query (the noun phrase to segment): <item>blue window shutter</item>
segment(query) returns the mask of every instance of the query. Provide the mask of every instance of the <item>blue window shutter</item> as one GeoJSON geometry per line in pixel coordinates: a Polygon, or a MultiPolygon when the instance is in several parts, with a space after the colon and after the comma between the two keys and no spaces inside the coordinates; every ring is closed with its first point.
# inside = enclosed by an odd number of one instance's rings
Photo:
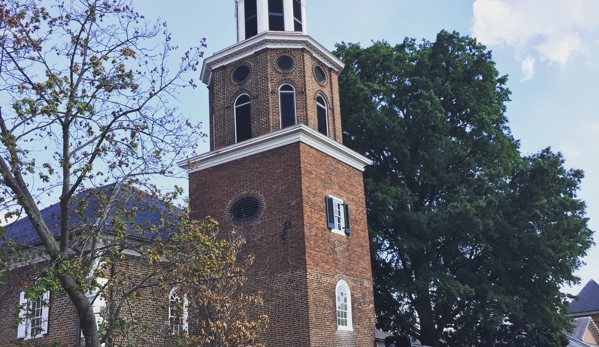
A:
{"type": "Polygon", "coordinates": [[[327,220],[327,224],[329,229],[334,229],[335,227],[334,215],[333,208],[333,199],[330,197],[326,197],[326,208],[327,220]]]}
{"type": "Polygon", "coordinates": [[[350,235],[350,217],[349,208],[348,204],[344,204],[344,211],[345,229],[345,233],[348,235],[350,235]]]}

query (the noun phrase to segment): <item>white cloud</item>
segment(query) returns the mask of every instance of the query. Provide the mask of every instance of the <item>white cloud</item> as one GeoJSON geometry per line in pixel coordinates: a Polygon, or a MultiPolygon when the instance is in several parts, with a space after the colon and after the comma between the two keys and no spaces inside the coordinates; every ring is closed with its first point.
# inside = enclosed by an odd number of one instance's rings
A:
{"type": "Polygon", "coordinates": [[[590,132],[594,133],[599,134],[599,123],[595,122],[596,123],[589,122],[582,120],[577,122],[580,126],[582,130],[590,131],[590,132]]]}
{"type": "Polygon", "coordinates": [[[472,33],[481,42],[490,46],[507,46],[515,48],[517,60],[529,59],[533,55],[549,65],[556,64],[564,68],[568,61],[574,57],[589,53],[591,49],[596,43],[596,38],[599,33],[599,21],[597,17],[599,10],[599,1],[593,0],[475,0],[473,7],[474,15],[472,33]]]}
{"type": "Polygon", "coordinates": [[[562,145],[557,147],[558,151],[562,153],[566,158],[573,158],[580,157],[582,153],[581,152],[581,151],[566,145],[562,145]]]}
{"type": "Polygon", "coordinates": [[[529,56],[524,60],[522,62],[522,70],[524,74],[524,77],[520,80],[523,82],[529,80],[534,76],[535,68],[535,60],[533,57],[529,56]]]}

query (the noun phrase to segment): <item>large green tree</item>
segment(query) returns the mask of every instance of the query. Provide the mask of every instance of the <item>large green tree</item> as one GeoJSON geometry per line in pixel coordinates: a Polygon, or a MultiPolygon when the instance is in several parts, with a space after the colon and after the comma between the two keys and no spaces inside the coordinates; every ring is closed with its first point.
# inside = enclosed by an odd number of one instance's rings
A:
{"type": "Polygon", "coordinates": [[[506,86],[507,77],[499,74],[488,50],[475,39],[441,31],[434,42],[407,40],[395,46],[380,41],[365,49],[355,44],[338,44],[336,52],[347,65],[340,77],[341,107],[343,116],[345,144],[372,159],[374,163],[364,173],[372,251],[376,310],[379,329],[408,333],[431,346],[514,346],[565,345],[564,329],[570,328],[560,285],[577,281],[573,273],[581,264],[580,260],[592,243],[585,215],[585,204],[576,197],[583,174],[581,170],[566,170],[562,155],[546,149],[532,156],[521,156],[518,142],[511,135],[505,114],[510,93],[506,86]]]}

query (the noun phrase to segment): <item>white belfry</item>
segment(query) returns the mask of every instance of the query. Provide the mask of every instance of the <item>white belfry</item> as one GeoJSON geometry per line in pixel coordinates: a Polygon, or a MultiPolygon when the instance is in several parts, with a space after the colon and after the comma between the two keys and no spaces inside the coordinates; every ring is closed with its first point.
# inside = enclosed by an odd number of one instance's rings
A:
{"type": "Polygon", "coordinates": [[[243,41],[266,31],[299,32],[307,35],[305,0],[235,0],[236,4],[237,32],[238,42],[243,41]]]}

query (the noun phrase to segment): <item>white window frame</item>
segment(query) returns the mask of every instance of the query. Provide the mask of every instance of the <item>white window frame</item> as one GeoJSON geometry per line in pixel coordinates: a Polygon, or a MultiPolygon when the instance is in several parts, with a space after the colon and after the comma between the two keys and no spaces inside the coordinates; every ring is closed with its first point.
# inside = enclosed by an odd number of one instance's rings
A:
{"type": "Polygon", "coordinates": [[[320,94],[318,94],[316,98],[317,112],[317,130],[320,134],[319,124],[318,113],[318,109],[321,108],[324,110],[325,114],[325,118],[326,132],[325,136],[329,136],[328,112],[328,109],[326,101],[324,97],[320,94]],[[323,103],[319,102],[319,97],[323,102],[323,103]]]}
{"type": "Polygon", "coordinates": [[[283,129],[282,107],[282,97],[281,99],[282,94],[293,94],[293,100],[294,120],[294,124],[290,126],[296,125],[298,124],[297,117],[297,101],[296,90],[294,86],[290,84],[284,84],[279,87],[279,112],[280,128],[283,129]],[[287,91],[289,90],[283,91],[282,88],[286,86],[292,87],[292,91],[287,91]]]}
{"type": "Polygon", "coordinates": [[[20,321],[17,332],[17,339],[22,339],[26,340],[40,338],[48,333],[49,310],[50,294],[50,290],[43,293],[33,302],[26,298],[25,291],[20,292],[19,307],[20,305],[19,315],[20,321]],[[35,313],[33,308],[34,303],[39,303],[40,307],[35,308],[35,313]],[[39,319],[39,324],[33,327],[33,321],[39,319]]]}
{"type": "Polygon", "coordinates": [[[291,10],[291,17],[293,21],[291,26],[291,30],[289,31],[295,31],[295,24],[296,22],[300,24],[302,26],[302,30],[296,32],[304,32],[303,28],[304,16],[303,5],[303,1],[301,0],[291,0],[291,6],[290,4],[291,10]],[[300,20],[297,19],[295,11],[295,2],[298,2],[300,6],[299,17],[301,17],[300,20]]]}
{"type": "Polygon", "coordinates": [[[333,198],[333,212],[335,228],[331,230],[334,232],[343,233],[344,233],[345,227],[344,204],[342,200],[335,198],[333,198]]]}
{"type": "MultiPolygon", "coordinates": [[[[105,264],[98,259],[94,259],[89,273],[86,279],[90,285],[86,294],[86,296],[91,304],[95,316],[96,322],[98,329],[104,324],[105,320],[103,316],[103,311],[106,307],[106,301],[104,293],[104,290],[109,280],[103,277],[99,277],[95,279],[97,286],[92,286],[91,282],[94,278],[95,272],[101,265],[105,264]]],[[[82,337],[83,335],[83,331],[81,331],[82,337]]]]}
{"type": "Polygon", "coordinates": [[[337,326],[337,330],[344,331],[353,331],[352,310],[351,296],[351,292],[349,286],[346,281],[340,279],[337,283],[335,291],[336,316],[337,326]],[[342,291],[344,291],[347,299],[346,303],[339,301],[342,291]],[[342,319],[346,319],[346,325],[340,324],[342,319]],[[346,318],[340,317],[341,312],[346,314],[346,318]],[[339,306],[346,304],[346,310],[339,306]]]}
{"type": "MultiPolygon", "coordinates": [[[[250,105],[250,135],[251,133],[251,97],[247,94],[245,93],[240,95],[235,99],[234,108],[234,114],[235,120],[234,118],[235,124],[235,143],[239,143],[238,136],[238,130],[237,113],[237,109],[240,107],[247,106],[245,105],[250,105]],[[250,101],[237,105],[237,103],[241,97],[246,96],[247,96],[250,100],[250,101]]],[[[250,138],[251,140],[251,135],[250,138]]]]}
{"type": "Polygon", "coordinates": [[[349,211],[346,211],[349,207],[343,200],[333,196],[328,195],[327,198],[325,209],[326,207],[327,220],[328,226],[331,232],[342,235],[347,236],[351,233],[347,227],[348,223],[345,218],[349,216],[349,211]],[[333,227],[329,222],[329,214],[333,212],[333,227]],[[328,200],[331,199],[333,204],[332,211],[329,211],[330,205],[329,207],[328,200]]]}
{"type": "Polygon", "coordinates": [[[169,295],[168,318],[169,327],[172,334],[179,334],[188,332],[188,301],[186,293],[183,297],[182,302],[182,308],[183,310],[181,320],[181,324],[174,324],[171,318],[179,318],[173,311],[173,302],[181,302],[181,296],[176,293],[179,287],[175,287],[171,289],[169,295]],[[182,331],[179,329],[182,328],[182,331]]]}

